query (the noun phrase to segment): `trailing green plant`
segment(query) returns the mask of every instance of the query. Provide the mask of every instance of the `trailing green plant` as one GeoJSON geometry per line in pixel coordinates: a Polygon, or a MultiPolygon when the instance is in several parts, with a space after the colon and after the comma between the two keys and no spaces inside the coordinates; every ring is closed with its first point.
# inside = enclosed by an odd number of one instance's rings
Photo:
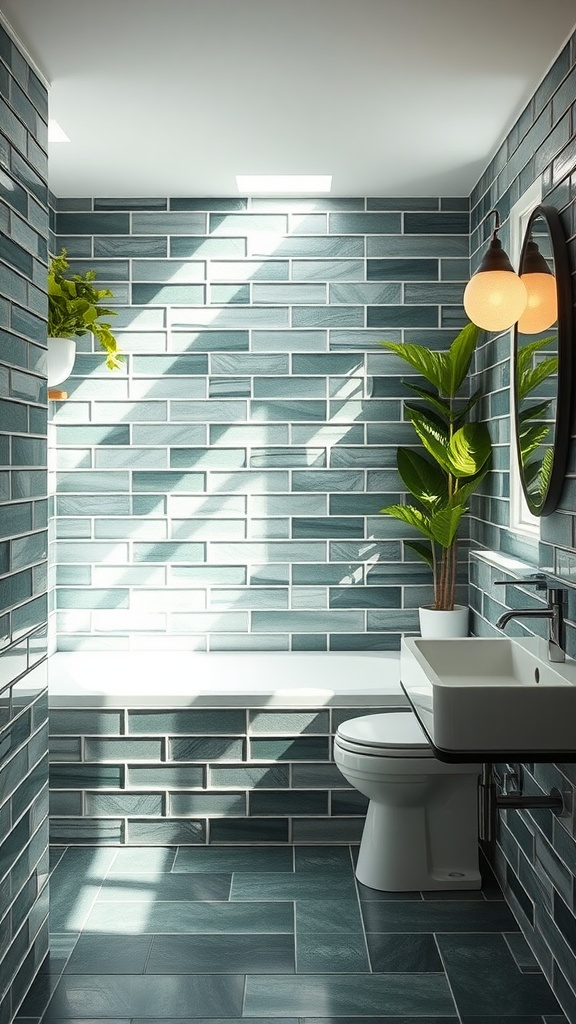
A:
{"type": "Polygon", "coordinates": [[[419,531],[425,538],[424,542],[408,541],[409,547],[430,566],[433,575],[434,609],[451,611],[454,607],[457,570],[457,552],[458,532],[471,495],[478,487],[490,469],[492,448],[487,424],[469,421],[469,417],[480,397],[479,389],[468,398],[461,395],[478,339],[479,329],[470,322],[460,331],[447,352],[431,351],[420,345],[380,342],[384,347],[404,360],[426,380],[430,388],[409,380],[403,382],[418,398],[418,404],[405,404],[406,414],[424,451],[401,447],[397,451],[397,467],[404,486],[417,503],[391,504],[380,510],[382,514],[398,519],[419,531]]]}
{"type": "Polygon", "coordinates": [[[48,336],[70,338],[90,333],[96,337],[106,354],[106,365],[110,370],[119,369],[121,357],[117,341],[111,331],[111,324],[99,318],[117,315],[114,310],[104,307],[101,303],[102,299],[113,297],[113,293],[108,289],[96,289],[92,283],[97,275],[92,269],[83,274],[69,274],[69,264],[66,258],[67,250],[63,248],[59,254],[51,259],[48,272],[48,336]]]}

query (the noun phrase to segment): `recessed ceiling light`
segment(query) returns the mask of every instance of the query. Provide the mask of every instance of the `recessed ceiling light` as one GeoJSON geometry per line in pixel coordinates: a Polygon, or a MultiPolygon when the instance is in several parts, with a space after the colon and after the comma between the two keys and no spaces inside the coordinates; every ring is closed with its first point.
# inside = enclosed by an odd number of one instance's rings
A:
{"type": "Polygon", "coordinates": [[[304,174],[252,174],[250,175],[237,175],[236,180],[239,191],[244,193],[263,192],[285,193],[302,192],[327,192],[331,191],[332,175],[304,174]]]}
{"type": "Polygon", "coordinates": [[[53,143],[63,143],[70,142],[69,138],[58,123],[53,119],[49,119],[48,126],[48,142],[53,143]]]}

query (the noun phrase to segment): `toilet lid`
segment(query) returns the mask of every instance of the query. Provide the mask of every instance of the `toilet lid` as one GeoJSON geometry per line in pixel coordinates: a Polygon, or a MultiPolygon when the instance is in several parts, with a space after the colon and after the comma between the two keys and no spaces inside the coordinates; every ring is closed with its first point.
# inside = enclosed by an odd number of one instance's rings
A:
{"type": "Polygon", "coordinates": [[[369,748],[404,749],[419,752],[421,757],[424,752],[432,753],[430,745],[415,715],[409,712],[392,712],[359,717],[343,722],[336,732],[343,739],[358,746],[369,748]]]}

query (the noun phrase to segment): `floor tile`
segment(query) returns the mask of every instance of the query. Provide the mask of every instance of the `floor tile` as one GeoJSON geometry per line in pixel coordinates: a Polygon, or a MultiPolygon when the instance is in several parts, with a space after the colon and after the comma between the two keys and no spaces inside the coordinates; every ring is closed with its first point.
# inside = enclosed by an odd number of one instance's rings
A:
{"type": "Polygon", "coordinates": [[[87,916],[97,896],[100,886],[114,859],[117,851],[94,848],[68,848],[50,876],[50,930],[56,932],[77,932],[82,930],[87,916]]]}
{"type": "Polygon", "coordinates": [[[562,1012],[543,975],[519,972],[503,936],[498,934],[486,935],[437,935],[437,941],[458,1010],[461,1014],[510,1015],[557,1013],[562,1012]]]}
{"type": "Polygon", "coordinates": [[[167,872],[172,869],[177,849],[176,847],[127,847],[116,851],[116,856],[109,871],[109,875],[138,872],[148,873],[156,871],[167,872]]]}
{"type": "Polygon", "coordinates": [[[337,1016],[354,1014],[364,1016],[387,1014],[440,1014],[455,1017],[454,1003],[444,975],[374,975],[346,974],[344,975],[248,976],[246,980],[245,1015],[257,1017],[296,1015],[337,1016]]]}
{"type": "Polygon", "coordinates": [[[97,904],[87,918],[85,931],[113,934],[172,933],[206,934],[233,933],[292,933],[294,925],[293,905],[288,902],[176,902],[131,901],[127,902],[97,904]]]}
{"type": "Polygon", "coordinates": [[[108,875],[97,895],[97,902],[118,902],[147,899],[151,898],[157,901],[177,901],[228,900],[230,895],[232,873],[211,874],[207,873],[181,874],[170,872],[148,874],[134,872],[130,875],[108,875]]]}
{"type": "Polygon", "coordinates": [[[296,930],[298,935],[309,933],[332,933],[337,934],[354,933],[363,934],[362,921],[357,901],[347,900],[298,900],[295,905],[296,909],[296,930]]]}
{"type": "Polygon", "coordinates": [[[231,900],[261,900],[334,899],[355,900],[356,892],[352,877],[343,877],[341,873],[333,873],[329,871],[301,872],[292,874],[264,873],[250,873],[234,872],[232,880],[231,900]]]}
{"type": "Polygon", "coordinates": [[[433,935],[421,934],[395,934],[367,933],[367,941],[372,972],[385,973],[418,973],[443,972],[443,967],[433,935]]]}
{"type": "Polygon", "coordinates": [[[366,932],[494,932],[518,930],[518,926],[511,912],[505,904],[489,904],[485,902],[464,901],[380,902],[362,902],[362,910],[366,932]]]}
{"type": "MultiPolygon", "coordinates": [[[[462,1024],[543,1024],[549,1019],[540,1015],[536,1016],[516,1015],[502,1015],[498,1014],[494,1016],[461,1016],[462,1024]]],[[[565,1017],[557,1018],[552,1017],[551,1020],[557,1020],[563,1024],[567,1024],[565,1017]]]]}
{"type": "Polygon", "coordinates": [[[422,901],[422,893],[417,891],[399,892],[384,891],[371,888],[358,881],[356,883],[359,897],[361,901],[382,901],[386,902],[403,901],[422,901]]]}
{"type": "Polygon", "coordinates": [[[162,935],[154,937],[146,969],[146,974],[181,973],[195,974],[206,973],[238,974],[243,973],[295,973],[294,937],[288,934],[271,934],[259,935],[251,933],[247,934],[219,935],[210,934],[192,935],[162,935]]]}
{"type": "MultiPolygon", "coordinates": [[[[302,1017],[298,1018],[298,1024],[459,1024],[458,1020],[454,1015],[446,1016],[440,1016],[436,1015],[430,1016],[395,1015],[377,1016],[370,1015],[368,1018],[360,1016],[342,1016],[302,1017]]],[[[280,1024],[280,1018],[271,1018],[271,1024],[280,1024]]],[[[257,1024],[262,1024],[261,1018],[257,1024]]]]}
{"type": "Polygon", "coordinates": [[[243,976],[231,975],[169,975],[161,976],[129,975],[65,975],[58,984],[44,1020],[48,1024],[52,1024],[56,1018],[80,1017],[89,1010],[91,1016],[96,1018],[157,1017],[181,1017],[190,1018],[210,1016],[239,1017],[242,1012],[243,976]]]}
{"type": "Polygon", "coordinates": [[[353,864],[350,847],[346,846],[296,846],[294,850],[295,856],[295,873],[311,871],[341,871],[345,873],[349,872],[353,873],[353,864]]]}
{"type": "Polygon", "coordinates": [[[176,872],[232,872],[236,871],[249,872],[292,872],[294,867],[293,848],[289,846],[269,847],[229,846],[225,847],[180,848],[177,853],[172,870],[176,872]]]}
{"type": "Polygon", "coordinates": [[[298,935],[296,947],[296,969],[298,974],[338,974],[370,971],[364,936],[350,933],[332,934],[302,933],[298,935]]]}
{"type": "Polygon", "coordinates": [[[82,934],[79,939],[65,969],[65,974],[96,974],[100,975],[111,974],[140,974],[144,972],[152,941],[152,937],[148,935],[121,935],[90,935],[82,934]]]}

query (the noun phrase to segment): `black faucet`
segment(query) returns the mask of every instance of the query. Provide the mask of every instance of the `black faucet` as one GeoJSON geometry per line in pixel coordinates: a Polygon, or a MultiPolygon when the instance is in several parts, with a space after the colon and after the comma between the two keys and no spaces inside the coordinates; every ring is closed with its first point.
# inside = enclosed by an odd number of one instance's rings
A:
{"type": "Polygon", "coordinates": [[[565,661],[565,636],[563,606],[564,590],[549,585],[545,574],[539,573],[524,578],[494,581],[500,585],[534,585],[538,591],[546,591],[548,602],[546,607],[512,610],[504,612],[498,619],[495,624],[497,628],[503,629],[507,623],[513,619],[530,618],[545,618],[549,621],[548,634],[548,660],[557,663],[565,661]]]}

